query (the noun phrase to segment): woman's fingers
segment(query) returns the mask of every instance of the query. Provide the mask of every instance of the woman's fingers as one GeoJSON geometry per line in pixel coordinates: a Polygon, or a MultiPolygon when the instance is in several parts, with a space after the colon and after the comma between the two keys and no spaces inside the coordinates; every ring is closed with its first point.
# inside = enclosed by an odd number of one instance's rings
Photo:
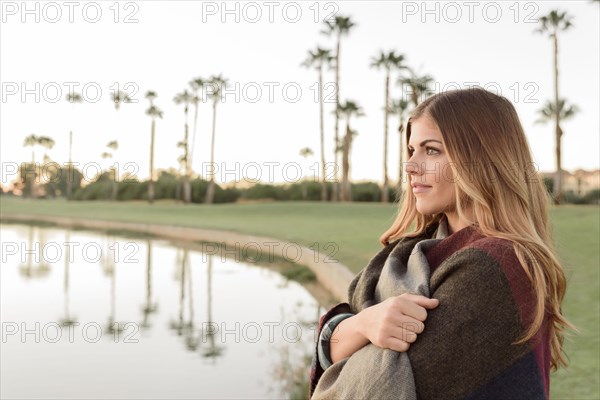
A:
{"type": "Polygon", "coordinates": [[[431,309],[436,308],[439,304],[439,300],[430,298],[420,295],[406,293],[399,296],[399,297],[404,298],[413,302],[424,308],[431,309]]]}
{"type": "Polygon", "coordinates": [[[409,349],[410,345],[410,344],[403,340],[393,337],[389,337],[382,343],[383,347],[383,348],[393,350],[399,352],[405,352],[409,349]]]}

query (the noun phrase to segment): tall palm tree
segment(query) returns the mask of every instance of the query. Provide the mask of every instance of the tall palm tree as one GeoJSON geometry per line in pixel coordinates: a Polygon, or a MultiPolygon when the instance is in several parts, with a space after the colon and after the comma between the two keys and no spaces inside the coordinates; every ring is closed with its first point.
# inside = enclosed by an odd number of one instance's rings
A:
{"type": "MultiPolygon", "coordinates": [[[[114,165],[111,167],[113,171],[112,184],[111,200],[114,201],[116,200],[118,191],[118,168],[114,165]]],[[[112,149],[112,153],[109,153],[113,158],[118,148],[118,144],[117,140],[113,140],[108,143],[107,146],[111,151],[112,149]]]]}
{"type": "MultiPolygon", "coordinates": [[[[305,147],[300,150],[300,155],[306,159],[314,154],[313,150],[309,147],[305,147]]],[[[303,201],[307,199],[307,191],[306,182],[301,182],[302,194],[303,201]]]]}
{"type": "MultiPolygon", "coordinates": [[[[559,72],[558,67],[558,32],[568,30],[572,25],[572,17],[565,12],[560,12],[557,10],[552,10],[549,14],[540,18],[540,27],[535,31],[542,34],[546,33],[552,39],[553,45],[554,79],[554,104],[560,104],[559,96],[558,79],[559,72]]],[[[554,191],[556,204],[562,203],[562,178],[561,155],[561,142],[560,138],[561,134],[560,123],[560,107],[554,107],[555,129],[555,143],[556,165],[556,171],[554,181],[554,191]]]]}
{"type": "Polygon", "coordinates": [[[351,129],[350,123],[351,117],[359,117],[364,115],[361,107],[355,102],[349,100],[339,106],[339,113],[345,116],[346,124],[346,132],[343,139],[342,150],[342,180],[341,201],[345,202],[347,201],[351,201],[351,190],[349,178],[350,162],[350,154],[353,136],[357,133],[351,129]]]}
{"type": "Polygon", "coordinates": [[[216,127],[216,111],[217,103],[222,99],[223,91],[227,86],[228,80],[219,74],[210,78],[209,82],[212,88],[212,93],[208,93],[213,102],[213,114],[210,159],[210,164],[211,172],[205,199],[205,204],[212,204],[214,199],[215,184],[214,179],[214,151],[216,127]]]}
{"type": "Polygon", "coordinates": [[[148,108],[145,113],[151,117],[151,129],[150,152],[150,173],[148,189],[148,200],[151,205],[154,201],[155,193],[154,159],[155,130],[156,118],[162,118],[163,113],[158,107],[154,105],[154,100],[157,96],[156,92],[152,91],[148,91],[145,96],[149,100],[150,104],[148,108]]]}
{"type": "MultiPolygon", "coordinates": [[[[551,121],[556,121],[556,116],[557,114],[560,121],[571,119],[579,110],[576,105],[568,104],[565,99],[560,99],[557,108],[552,101],[547,101],[542,108],[538,111],[539,117],[536,123],[547,123],[551,121]]],[[[563,131],[559,124],[558,129],[555,151],[556,149],[557,170],[554,181],[553,194],[556,204],[559,204],[563,197],[562,186],[557,186],[557,175],[562,174],[561,163],[557,160],[561,160],[561,142],[563,131]]]]}
{"type": "Polygon", "coordinates": [[[339,15],[333,20],[324,20],[325,29],[322,33],[336,38],[336,53],[334,57],[335,61],[335,88],[336,86],[335,99],[336,104],[335,111],[335,133],[334,137],[335,147],[334,153],[335,171],[332,197],[333,201],[338,201],[339,197],[338,174],[337,172],[339,163],[338,162],[339,123],[340,89],[340,63],[341,37],[349,34],[350,30],[357,25],[350,19],[352,18],[339,15]]]}
{"type": "Polygon", "coordinates": [[[184,139],[181,143],[184,150],[183,158],[185,174],[184,172],[183,200],[185,204],[189,204],[191,201],[191,173],[189,159],[189,139],[188,116],[189,105],[193,100],[193,95],[186,90],[176,95],[173,100],[177,105],[184,104],[184,110],[185,121],[184,132],[184,139]]]}
{"type": "Polygon", "coordinates": [[[406,76],[402,76],[399,78],[397,83],[402,87],[404,92],[407,87],[410,88],[411,101],[412,101],[414,108],[419,104],[420,100],[423,100],[424,95],[430,91],[430,85],[434,82],[434,78],[429,75],[418,75],[415,71],[411,69],[407,69],[410,75],[406,76]]]}
{"type": "MultiPolygon", "coordinates": [[[[72,159],[72,142],[73,130],[71,129],[69,133],[69,159],[68,170],[67,187],[66,192],[67,190],[66,196],[68,200],[72,199],[72,186],[74,178],[72,159]]],[[[81,95],[75,92],[67,93],[66,100],[74,106],[77,103],[82,103],[83,99],[81,95]]]]}
{"type": "Polygon", "coordinates": [[[32,154],[31,167],[29,168],[25,167],[25,169],[21,168],[21,178],[26,188],[25,192],[26,192],[29,197],[34,197],[34,193],[35,183],[38,175],[37,173],[37,169],[35,165],[35,148],[39,143],[39,137],[34,134],[31,134],[25,138],[23,145],[25,147],[31,147],[32,154]]]}
{"type": "Polygon", "coordinates": [[[384,169],[384,175],[381,200],[384,204],[389,202],[388,189],[389,184],[388,171],[388,125],[390,101],[389,92],[390,80],[390,76],[392,69],[398,70],[409,69],[404,63],[405,57],[401,54],[396,54],[394,50],[387,53],[380,51],[377,57],[372,58],[371,67],[378,68],[378,69],[383,68],[385,71],[385,89],[384,112],[384,155],[383,159],[384,169]]]}
{"type": "Polygon", "coordinates": [[[313,67],[318,71],[318,80],[319,88],[318,92],[319,104],[320,138],[321,156],[321,201],[327,201],[326,165],[325,159],[324,140],[324,119],[323,88],[323,66],[331,64],[333,58],[331,55],[329,50],[318,47],[313,51],[309,51],[306,60],[301,65],[308,68],[313,67]]]}
{"type": "MultiPolygon", "coordinates": [[[[115,110],[118,114],[122,103],[131,103],[131,99],[127,93],[120,90],[111,92],[111,100],[114,104],[115,110]]],[[[113,168],[114,174],[112,189],[112,193],[111,197],[113,201],[116,200],[118,189],[118,179],[117,168],[113,168]]],[[[107,145],[109,148],[113,148],[113,157],[115,156],[114,152],[117,150],[118,146],[116,140],[107,145]]],[[[117,124],[120,128],[119,123],[118,121],[117,124]]],[[[118,163],[118,160],[115,161],[118,163]]]]}
{"type": "Polygon", "coordinates": [[[190,150],[190,165],[193,166],[193,159],[195,148],[195,142],[197,130],[198,110],[200,101],[204,100],[203,99],[203,92],[204,86],[206,82],[202,77],[198,77],[188,82],[193,92],[194,115],[193,129],[191,145],[190,150]]]}
{"type": "Polygon", "coordinates": [[[397,194],[397,198],[399,198],[401,194],[402,187],[403,169],[403,156],[404,152],[403,148],[404,138],[404,133],[405,127],[404,122],[408,111],[409,105],[408,101],[402,98],[391,101],[389,107],[389,113],[397,115],[399,119],[398,131],[399,135],[399,166],[398,173],[397,194]]]}

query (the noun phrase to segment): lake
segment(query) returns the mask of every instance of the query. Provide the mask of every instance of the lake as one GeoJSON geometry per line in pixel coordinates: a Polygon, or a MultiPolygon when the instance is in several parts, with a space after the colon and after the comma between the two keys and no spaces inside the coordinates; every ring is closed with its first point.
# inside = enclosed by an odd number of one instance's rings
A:
{"type": "Polygon", "coordinates": [[[42,226],[3,223],[0,227],[2,250],[0,278],[2,337],[1,352],[1,398],[142,398],[146,399],[185,398],[305,398],[318,318],[326,309],[314,294],[323,290],[287,279],[279,271],[286,267],[249,262],[231,252],[216,251],[205,244],[175,242],[156,238],[42,226]]]}

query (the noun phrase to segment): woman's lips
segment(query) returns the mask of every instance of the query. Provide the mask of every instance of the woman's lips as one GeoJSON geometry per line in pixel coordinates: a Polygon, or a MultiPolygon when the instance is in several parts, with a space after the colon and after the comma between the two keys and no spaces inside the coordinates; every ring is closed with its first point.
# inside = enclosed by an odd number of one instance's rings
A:
{"type": "Polygon", "coordinates": [[[429,191],[431,188],[431,186],[418,185],[414,185],[412,189],[413,193],[420,193],[429,191]]]}

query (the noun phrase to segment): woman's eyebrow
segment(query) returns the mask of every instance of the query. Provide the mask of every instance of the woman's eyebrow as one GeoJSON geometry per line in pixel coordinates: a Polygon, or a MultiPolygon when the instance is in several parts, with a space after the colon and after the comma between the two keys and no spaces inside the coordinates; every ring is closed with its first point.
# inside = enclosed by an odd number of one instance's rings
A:
{"type": "MultiPolygon", "coordinates": [[[[442,142],[438,140],[432,139],[428,139],[423,141],[418,145],[421,147],[423,147],[426,143],[431,142],[437,142],[441,144],[442,144],[442,142]]],[[[413,147],[410,144],[407,146],[413,147]]]]}

